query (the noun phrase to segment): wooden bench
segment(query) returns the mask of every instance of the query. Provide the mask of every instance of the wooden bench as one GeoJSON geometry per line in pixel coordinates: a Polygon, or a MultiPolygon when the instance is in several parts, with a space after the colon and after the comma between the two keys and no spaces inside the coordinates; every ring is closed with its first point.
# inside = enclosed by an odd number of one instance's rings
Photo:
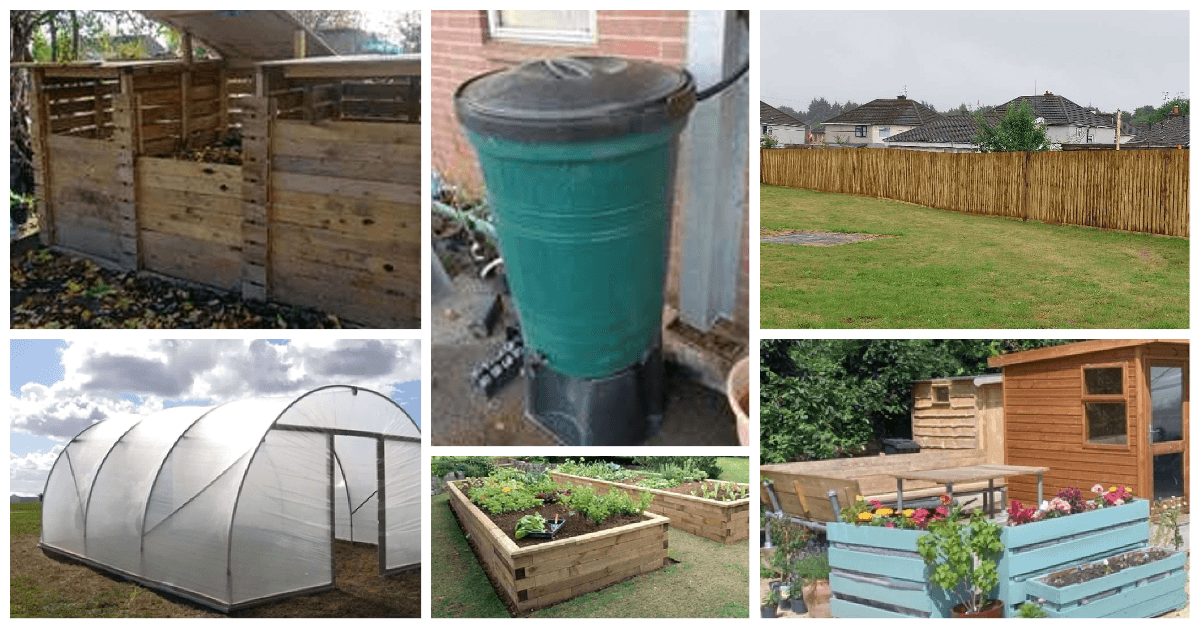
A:
{"type": "MultiPolygon", "coordinates": [[[[838,514],[834,512],[827,492],[833,489],[842,508],[853,503],[857,495],[887,504],[896,503],[896,480],[889,474],[899,471],[915,471],[986,463],[984,450],[943,450],[938,451],[768,465],[760,466],[760,479],[772,481],[780,507],[786,514],[813,521],[827,522],[837,520],[838,514]]],[[[945,490],[944,486],[926,482],[905,481],[905,504],[926,505],[924,501],[940,496],[945,490]]],[[[955,485],[955,495],[964,497],[969,508],[982,501],[981,496],[987,489],[987,481],[955,485]]],[[[768,509],[774,508],[765,489],[759,493],[768,509]]],[[[996,482],[996,490],[1004,491],[1004,482],[996,482]]]]}

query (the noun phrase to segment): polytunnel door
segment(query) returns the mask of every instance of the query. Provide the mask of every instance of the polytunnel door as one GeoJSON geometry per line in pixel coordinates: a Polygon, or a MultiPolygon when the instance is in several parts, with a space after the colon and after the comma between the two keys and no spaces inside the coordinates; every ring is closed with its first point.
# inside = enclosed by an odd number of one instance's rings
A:
{"type": "Polygon", "coordinates": [[[332,439],[335,471],[334,475],[335,539],[334,555],[336,578],[352,578],[368,575],[376,575],[372,565],[382,555],[383,547],[380,536],[380,476],[381,462],[379,454],[381,440],[375,437],[334,435],[332,439]]]}

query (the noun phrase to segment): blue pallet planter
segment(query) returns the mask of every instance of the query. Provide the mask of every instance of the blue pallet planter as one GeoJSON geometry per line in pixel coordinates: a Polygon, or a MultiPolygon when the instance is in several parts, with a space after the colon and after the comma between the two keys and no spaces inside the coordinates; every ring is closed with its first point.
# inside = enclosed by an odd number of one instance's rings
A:
{"type": "Polygon", "coordinates": [[[844,523],[831,523],[826,526],[829,549],[831,600],[831,613],[834,617],[855,618],[879,618],[950,617],[952,607],[960,602],[955,596],[928,583],[928,568],[917,552],[917,541],[925,532],[915,530],[862,526],[844,523]]]}
{"type": "Polygon", "coordinates": [[[1072,566],[1095,561],[1144,547],[1149,543],[1149,501],[1138,500],[1127,504],[1023,525],[1002,528],[1001,540],[1005,547],[1004,555],[998,564],[1000,579],[998,597],[1005,602],[1005,617],[1015,616],[1016,608],[1029,599],[1026,589],[1028,583],[1049,573],[1072,566]]]}
{"type": "MultiPolygon", "coordinates": [[[[830,522],[827,528],[831,574],[831,610],[834,617],[870,618],[883,617],[948,617],[958,598],[929,584],[927,568],[917,552],[917,539],[925,532],[830,522]]],[[[997,565],[1001,583],[991,596],[1005,601],[1005,617],[1012,617],[1021,603],[1032,599],[1027,591],[1030,583],[1049,573],[1072,566],[1103,559],[1147,546],[1149,537],[1149,501],[1139,500],[1127,504],[1018,526],[1001,528],[1001,539],[1005,549],[997,565]]],[[[1162,612],[1155,609],[1178,602],[1179,596],[1165,593],[1159,600],[1134,603],[1122,612],[1138,613],[1121,617],[1150,617],[1162,612]]],[[[1174,581],[1164,582],[1160,586],[1174,586],[1174,581]]],[[[1104,610],[1094,605],[1088,612],[1104,610]]]]}
{"type": "Polygon", "coordinates": [[[1027,581],[1025,588],[1029,601],[1039,602],[1050,617],[1095,618],[1106,617],[1132,618],[1137,617],[1151,617],[1179,608],[1186,603],[1185,587],[1187,574],[1184,568],[1187,557],[1182,553],[1175,553],[1168,558],[1144,565],[1126,569],[1086,582],[1061,588],[1048,585],[1040,579],[1027,581]]]}

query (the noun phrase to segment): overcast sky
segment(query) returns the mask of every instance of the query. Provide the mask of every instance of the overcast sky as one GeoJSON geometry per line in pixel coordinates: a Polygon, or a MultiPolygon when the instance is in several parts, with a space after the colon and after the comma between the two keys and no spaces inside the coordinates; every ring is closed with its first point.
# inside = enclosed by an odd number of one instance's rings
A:
{"type": "Polygon", "coordinates": [[[88,425],[114,414],[147,413],[179,405],[215,405],[233,400],[267,396],[297,396],[320,386],[335,384],[357,385],[390,396],[420,425],[420,345],[418,341],[341,340],[328,342],[243,340],[134,340],[118,333],[121,339],[109,342],[71,342],[39,340],[11,340],[10,389],[10,492],[35,495],[41,491],[48,472],[62,446],[88,425]]]}
{"type": "Polygon", "coordinates": [[[862,104],[878,98],[894,98],[907,88],[907,97],[932,103],[940,112],[963,103],[997,105],[1023,95],[1048,91],[1064,96],[1083,106],[1094,106],[1109,114],[1119,108],[1127,111],[1146,104],[1162,105],[1164,92],[1188,96],[1188,13],[1184,11],[761,11],[760,89],[763,102],[805,111],[813,97],[825,97],[830,103],[850,100],[862,104]]]}

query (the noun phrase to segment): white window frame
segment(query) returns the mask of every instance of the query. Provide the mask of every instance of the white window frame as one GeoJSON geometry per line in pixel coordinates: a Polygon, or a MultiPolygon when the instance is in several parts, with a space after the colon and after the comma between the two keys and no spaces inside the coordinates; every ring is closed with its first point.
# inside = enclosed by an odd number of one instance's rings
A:
{"type": "Polygon", "coordinates": [[[502,27],[500,21],[500,10],[487,10],[489,36],[493,39],[524,43],[559,45],[594,45],[597,41],[597,11],[589,10],[589,25],[587,33],[576,31],[557,31],[502,27]]]}

